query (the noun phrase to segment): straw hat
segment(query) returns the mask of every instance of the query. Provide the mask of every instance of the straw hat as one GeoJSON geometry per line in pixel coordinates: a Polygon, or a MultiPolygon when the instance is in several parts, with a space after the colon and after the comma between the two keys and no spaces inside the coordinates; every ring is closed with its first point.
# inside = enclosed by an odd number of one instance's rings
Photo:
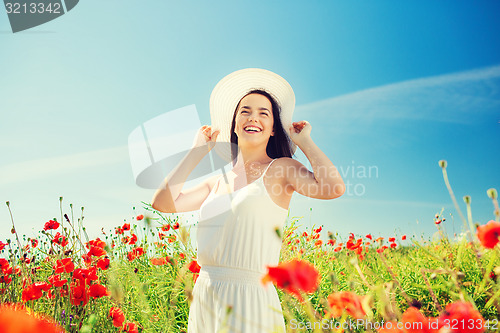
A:
{"type": "MultiPolygon", "coordinates": [[[[288,135],[288,130],[292,123],[292,117],[295,105],[295,96],[292,88],[288,82],[280,76],[270,71],[257,68],[248,68],[233,72],[219,81],[213,90],[210,99],[210,111],[212,127],[212,131],[221,130],[217,138],[217,143],[230,143],[231,130],[231,124],[236,107],[241,99],[251,91],[257,89],[263,90],[269,93],[277,102],[281,110],[280,117],[285,133],[289,140],[292,154],[296,151],[296,146],[292,141],[288,135]]],[[[226,161],[231,161],[231,144],[216,144],[214,148],[217,153],[226,161]]]]}

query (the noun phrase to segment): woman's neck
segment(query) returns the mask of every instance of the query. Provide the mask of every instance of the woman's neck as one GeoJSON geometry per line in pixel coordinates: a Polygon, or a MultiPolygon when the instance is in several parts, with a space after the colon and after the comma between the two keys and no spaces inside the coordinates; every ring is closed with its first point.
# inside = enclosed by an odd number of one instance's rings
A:
{"type": "Polygon", "coordinates": [[[258,164],[268,164],[272,160],[267,154],[265,150],[264,151],[260,150],[260,151],[240,149],[237,160],[236,164],[234,166],[234,170],[243,170],[243,168],[247,169],[252,168],[253,165],[258,164]]]}

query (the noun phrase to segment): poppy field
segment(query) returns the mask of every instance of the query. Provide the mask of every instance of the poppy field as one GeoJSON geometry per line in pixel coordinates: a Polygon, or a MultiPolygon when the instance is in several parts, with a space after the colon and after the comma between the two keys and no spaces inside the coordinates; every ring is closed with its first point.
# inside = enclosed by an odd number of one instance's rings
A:
{"type": "MultiPolygon", "coordinates": [[[[445,229],[452,212],[439,212],[426,222],[434,225],[439,236],[430,240],[414,235],[342,235],[326,230],[319,224],[311,228],[303,228],[300,218],[290,218],[283,230],[276,230],[276,236],[282,239],[281,261],[278,266],[268,268],[267,274],[262,277],[262,283],[276,286],[282,305],[288,332],[397,332],[401,333],[500,332],[500,211],[495,188],[486,192],[492,201],[494,212],[492,219],[479,225],[473,225],[469,197],[462,198],[467,206],[465,217],[460,211],[446,174],[446,161],[440,161],[444,179],[463,225],[462,234],[449,236],[445,229]]],[[[99,238],[91,239],[87,236],[83,211],[76,212],[70,204],[67,213],[61,197],[59,217],[41,222],[37,238],[18,235],[10,202],[6,205],[11,215],[12,240],[0,240],[0,332],[186,332],[190,300],[200,267],[196,261],[196,249],[191,245],[190,232],[175,215],[159,213],[146,204],[133,216],[111,230],[102,230],[99,238]]]]}

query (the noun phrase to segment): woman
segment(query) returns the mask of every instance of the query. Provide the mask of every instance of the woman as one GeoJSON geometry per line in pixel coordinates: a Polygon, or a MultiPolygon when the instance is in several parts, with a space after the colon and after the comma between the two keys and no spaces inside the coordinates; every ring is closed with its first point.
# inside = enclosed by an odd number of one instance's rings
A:
{"type": "Polygon", "coordinates": [[[157,210],[170,213],[200,210],[200,218],[197,232],[198,262],[201,266],[200,274],[193,290],[193,300],[189,312],[188,332],[194,333],[209,332],[286,332],[281,306],[274,286],[262,286],[261,279],[267,271],[267,266],[278,265],[281,245],[280,232],[288,214],[288,207],[293,191],[317,199],[335,199],[345,192],[344,184],[334,165],[322,151],[315,145],[310,136],[311,126],[307,121],[291,122],[295,101],[293,90],[285,80],[274,73],[260,69],[244,69],[228,75],[219,82],[212,93],[210,103],[212,126],[202,126],[193,145],[198,149],[192,149],[174,171],[167,176],[163,184],[154,195],[152,206],[157,210]],[[221,156],[234,163],[231,171],[223,176],[215,176],[188,190],[182,190],[182,186],[193,169],[212,148],[221,156]],[[299,162],[291,158],[297,145],[311,162],[313,173],[299,162]]]}

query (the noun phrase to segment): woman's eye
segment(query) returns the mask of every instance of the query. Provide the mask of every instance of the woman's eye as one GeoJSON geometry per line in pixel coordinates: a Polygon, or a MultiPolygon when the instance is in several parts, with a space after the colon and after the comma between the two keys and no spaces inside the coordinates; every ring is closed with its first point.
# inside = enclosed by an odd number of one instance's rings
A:
{"type": "Polygon", "coordinates": [[[248,111],[244,110],[242,110],[241,113],[248,113],[248,111]]]}
{"type": "Polygon", "coordinates": [[[269,115],[265,112],[262,112],[261,115],[263,115],[267,116],[269,115]]]}

